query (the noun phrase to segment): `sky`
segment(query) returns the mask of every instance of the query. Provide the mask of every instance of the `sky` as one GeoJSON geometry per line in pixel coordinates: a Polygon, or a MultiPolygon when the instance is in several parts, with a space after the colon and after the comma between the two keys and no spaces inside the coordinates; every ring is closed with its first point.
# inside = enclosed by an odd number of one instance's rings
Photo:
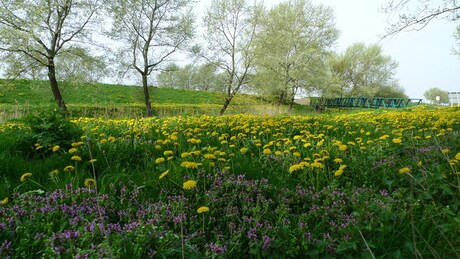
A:
{"type": "MultiPolygon", "coordinates": [[[[379,10],[386,0],[311,0],[316,4],[323,4],[335,9],[336,25],[340,32],[340,37],[336,45],[336,51],[341,52],[354,43],[361,42],[368,44],[378,43],[382,48],[385,55],[389,55],[399,64],[395,77],[410,98],[424,98],[422,93],[431,88],[436,87],[449,92],[460,91],[460,56],[452,55],[452,48],[457,44],[453,36],[457,23],[444,20],[437,20],[433,21],[421,31],[402,32],[395,36],[381,40],[380,36],[384,34],[388,16],[379,10]]],[[[201,0],[196,12],[201,13],[209,4],[211,0],[201,0]]],[[[270,7],[281,2],[281,0],[265,0],[265,6],[270,7]]]]}

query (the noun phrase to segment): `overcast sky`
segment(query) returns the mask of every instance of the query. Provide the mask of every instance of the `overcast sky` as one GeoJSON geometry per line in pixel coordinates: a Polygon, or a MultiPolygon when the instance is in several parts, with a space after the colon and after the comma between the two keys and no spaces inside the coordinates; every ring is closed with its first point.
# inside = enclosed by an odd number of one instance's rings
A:
{"type": "MultiPolygon", "coordinates": [[[[452,48],[456,43],[453,34],[457,24],[443,20],[433,21],[421,31],[403,32],[391,38],[381,40],[380,36],[385,32],[385,26],[387,22],[387,15],[379,11],[384,0],[311,0],[316,4],[322,4],[335,8],[336,24],[341,33],[336,48],[340,53],[355,42],[363,42],[367,44],[377,43],[381,45],[385,54],[390,56],[399,63],[396,76],[409,98],[423,98],[423,94],[428,88],[437,87],[447,91],[460,91],[460,56],[451,55],[452,48]]],[[[201,13],[205,6],[209,6],[210,0],[201,0],[197,12],[201,13]]],[[[269,7],[281,2],[281,0],[265,0],[265,5],[269,7]]],[[[202,20],[196,22],[201,24],[202,20]]]]}

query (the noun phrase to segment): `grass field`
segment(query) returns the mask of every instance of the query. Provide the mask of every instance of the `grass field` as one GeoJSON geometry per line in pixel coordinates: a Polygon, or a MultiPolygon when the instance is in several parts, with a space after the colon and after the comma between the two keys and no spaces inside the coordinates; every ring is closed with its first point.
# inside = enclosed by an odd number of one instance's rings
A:
{"type": "MultiPolygon", "coordinates": [[[[72,116],[119,118],[131,118],[142,117],[145,113],[145,106],[141,87],[135,86],[96,84],[86,84],[82,83],[72,84],[63,82],[61,86],[63,96],[72,116]]],[[[0,80],[0,121],[5,121],[10,119],[19,118],[26,114],[36,113],[46,107],[54,108],[56,106],[47,81],[18,80],[0,80]]],[[[151,100],[154,110],[154,115],[159,116],[188,115],[198,115],[203,114],[218,115],[226,97],[224,93],[204,91],[183,90],[151,87],[151,100]]],[[[232,101],[226,113],[230,114],[249,113],[261,115],[279,113],[287,113],[287,106],[277,107],[253,95],[239,94],[232,101]]],[[[295,106],[295,113],[304,112],[305,107],[295,106]]]]}
{"type": "MultiPolygon", "coordinates": [[[[307,257],[372,258],[376,257],[401,258],[459,258],[460,237],[460,109],[421,106],[395,110],[355,110],[351,112],[302,115],[259,116],[250,114],[219,116],[202,115],[123,119],[117,118],[74,117],[70,120],[50,111],[0,124],[0,257],[27,258],[37,257],[52,258],[141,258],[164,257],[205,258],[303,258],[307,257]]],[[[184,104],[202,107],[214,103],[187,103],[185,98],[184,104]]],[[[29,103],[41,107],[35,100],[29,103]]]]}

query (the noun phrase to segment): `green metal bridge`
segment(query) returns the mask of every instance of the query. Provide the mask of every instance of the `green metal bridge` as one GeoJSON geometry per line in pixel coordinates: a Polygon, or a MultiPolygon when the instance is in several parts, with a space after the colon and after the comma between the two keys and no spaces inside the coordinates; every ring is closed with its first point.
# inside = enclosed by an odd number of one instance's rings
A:
{"type": "Polygon", "coordinates": [[[407,107],[409,104],[414,105],[419,105],[423,99],[400,98],[396,98],[364,97],[341,97],[339,98],[310,98],[310,106],[321,107],[342,107],[377,108],[400,108],[407,107]]]}

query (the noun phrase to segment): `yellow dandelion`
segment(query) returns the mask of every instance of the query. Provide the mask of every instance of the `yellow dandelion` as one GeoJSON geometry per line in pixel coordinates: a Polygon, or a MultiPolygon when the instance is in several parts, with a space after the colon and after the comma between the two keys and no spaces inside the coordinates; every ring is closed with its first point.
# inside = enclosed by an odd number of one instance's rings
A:
{"type": "Polygon", "coordinates": [[[450,153],[450,150],[448,149],[443,149],[442,152],[442,154],[446,154],[450,153]]]}
{"type": "Polygon", "coordinates": [[[341,165],[339,168],[339,170],[343,170],[348,166],[344,164],[345,165],[341,165]]]}
{"type": "Polygon", "coordinates": [[[189,180],[183,183],[183,189],[187,189],[185,190],[191,189],[196,187],[197,183],[197,182],[193,180],[189,180]]]}
{"type": "Polygon", "coordinates": [[[112,142],[112,143],[116,141],[116,138],[112,136],[109,136],[108,139],[108,141],[112,142]]]}
{"type": "Polygon", "coordinates": [[[53,152],[55,152],[59,150],[60,148],[60,146],[59,145],[55,145],[52,149],[53,152]]]}
{"type": "Polygon", "coordinates": [[[82,161],[82,158],[80,156],[74,155],[76,156],[72,156],[71,159],[71,160],[78,161],[82,161]]]}
{"type": "Polygon", "coordinates": [[[316,161],[310,164],[312,165],[309,165],[313,168],[322,168],[325,166],[321,163],[316,161]]]}
{"type": "Polygon", "coordinates": [[[339,170],[335,171],[334,175],[337,176],[338,176],[342,175],[344,171],[341,169],[337,169],[339,170]]]}
{"type": "Polygon", "coordinates": [[[78,151],[77,148],[72,148],[70,149],[69,149],[68,153],[69,151],[69,155],[70,154],[76,153],[78,151]]]}
{"type": "Polygon", "coordinates": [[[181,163],[181,166],[187,168],[197,168],[203,164],[201,163],[186,161],[185,161],[181,163]]]}
{"type": "Polygon", "coordinates": [[[339,146],[339,150],[343,151],[347,150],[348,146],[347,148],[347,145],[342,144],[340,145],[339,146]]]}
{"type": "Polygon", "coordinates": [[[190,156],[191,154],[188,152],[183,152],[181,155],[182,158],[185,158],[190,156]]]}
{"type": "Polygon", "coordinates": [[[291,173],[299,170],[303,168],[302,167],[300,164],[295,164],[291,166],[290,165],[289,172],[291,173]]]}
{"type": "Polygon", "coordinates": [[[96,180],[91,178],[87,178],[86,180],[85,178],[84,185],[85,187],[90,188],[95,188],[96,184],[96,180]]]}
{"type": "Polygon", "coordinates": [[[75,142],[70,145],[75,148],[84,144],[81,140],[80,142],[75,142]]]}
{"type": "Polygon", "coordinates": [[[51,176],[57,176],[59,173],[59,171],[60,170],[56,169],[52,171],[48,174],[51,176]]]}
{"type": "Polygon", "coordinates": [[[411,172],[411,169],[407,167],[402,167],[404,168],[399,169],[399,173],[403,174],[411,172]]]}
{"type": "Polygon", "coordinates": [[[27,181],[32,175],[32,173],[28,172],[26,173],[25,173],[20,177],[20,181],[23,182],[27,181]]]}
{"type": "Polygon", "coordinates": [[[0,205],[2,205],[3,206],[8,204],[9,202],[9,198],[7,197],[5,198],[4,199],[0,201],[0,205]]]}
{"type": "Polygon", "coordinates": [[[204,154],[203,157],[207,159],[214,160],[212,159],[216,159],[216,156],[213,154],[204,154]]]}
{"type": "Polygon", "coordinates": [[[333,160],[335,161],[333,162],[337,163],[341,163],[344,161],[340,158],[337,158],[333,160]]]}
{"type": "Polygon", "coordinates": [[[159,159],[158,157],[155,161],[156,164],[159,164],[165,162],[165,158],[161,157],[159,159]]]}
{"type": "Polygon", "coordinates": [[[165,177],[169,174],[169,170],[166,170],[166,171],[162,173],[159,177],[159,179],[161,179],[165,177]]]}
{"type": "Polygon", "coordinates": [[[263,154],[268,155],[270,155],[272,153],[270,149],[269,148],[265,148],[263,151],[263,154]]]}
{"type": "Polygon", "coordinates": [[[98,160],[96,159],[92,159],[88,161],[91,163],[94,163],[98,160]]]}
{"type": "Polygon", "coordinates": [[[396,138],[392,140],[393,143],[398,144],[402,143],[402,140],[400,138],[396,138]]]}
{"type": "Polygon", "coordinates": [[[282,152],[280,151],[275,151],[275,156],[281,156],[282,154],[282,152]]]}
{"type": "Polygon", "coordinates": [[[460,161],[460,152],[455,155],[455,159],[460,161]]]}
{"type": "Polygon", "coordinates": [[[43,148],[44,147],[40,145],[36,147],[35,150],[38,150],[43,148]]]}
{"type": "Polygon", "coordinates": [[[293,156],[298,157],[302,156],[301,155],[300,152],[295,152],[294,151],[293,156]]]}
{"type": "Polygon", "coordinates": [[[201,206],[201,207],[197,209],[197,213],[200,213],[198,214],[204,213],[209,211],[209,207],[205,206],[201,206]]]}
{"type": "Polygon", "coordinates": [[[171,156],[175,153],[174,152],[170,150],[167,150],[163,152],[164,156],[171,156]]]}
{"type": "Polygon", "coordinates": [[[248,150],[248,148],[244,147],[240,149],[240,153],[243,154],[245,154],[248,150]]]}
{"type": "Polygon", "coordinates": [[[70,165],[68,167],[67,165],[64,169],[64,171],[69,172],[74,170],[76,168],[74,166],[70,165]]]}

